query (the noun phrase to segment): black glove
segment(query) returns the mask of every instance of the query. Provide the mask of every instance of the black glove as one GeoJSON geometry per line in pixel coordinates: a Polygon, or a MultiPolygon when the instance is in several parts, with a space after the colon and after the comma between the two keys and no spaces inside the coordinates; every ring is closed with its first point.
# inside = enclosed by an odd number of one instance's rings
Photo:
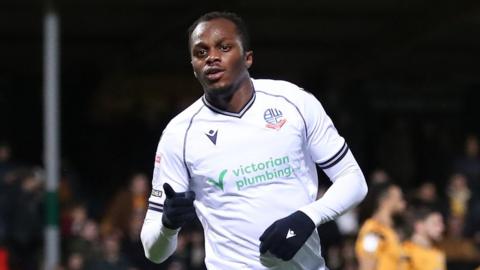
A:
{"type": "Polygon", "coordinates": [[[195,199],[195,193],[192,191],[183,192],[179,193],[175,192],[171,186],[166,182],[163,187],[166,197],[164,204],[163,211],[162,222],[164,226],[170,229],[177,229],[184,225],[187,222],[195,218],[196,214],[193,204],[193,202],[195,199]]]}
{"type": "Polygon", "coordinates": [[[276,221],[265,230],[259,240],[261,241],[260,248],[260,253],[263,254],[268,250],[277,257],[285,261],[291,260],[294,256],[312,234],[316,227],[314,223],[307,215],[300,211],[297,211],[292,214],[282,219],[276,221]]]}

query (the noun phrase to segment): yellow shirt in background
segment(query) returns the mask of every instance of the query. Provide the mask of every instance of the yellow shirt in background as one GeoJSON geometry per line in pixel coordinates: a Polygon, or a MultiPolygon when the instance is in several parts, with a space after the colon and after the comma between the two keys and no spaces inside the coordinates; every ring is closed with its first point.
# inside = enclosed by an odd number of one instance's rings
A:
{"type": "Polygon", "coordinates": [[[367,219],[361,228],[355,245],[356,254],[359,258],[364,257],[374,257],[377,261],[375,270],[404,270],[403,262],[404,258],[401,244],[397,235],[393,229],[378,222],[372,219],[367,219]]]}
{"type": "Polygon", "coordinates": [[[440,250],[434,247],[430,248],[423,247],[414,243],[410,241],[406,241],[403,245],[403,249],[407,257],[406,270],[446,270],[446,261],[445,254],[440,250]]]}

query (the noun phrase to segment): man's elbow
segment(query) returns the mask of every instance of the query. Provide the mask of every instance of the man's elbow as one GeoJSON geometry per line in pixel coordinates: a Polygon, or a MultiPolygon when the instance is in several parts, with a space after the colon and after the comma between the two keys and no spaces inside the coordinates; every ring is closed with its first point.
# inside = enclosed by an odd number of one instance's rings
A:
{"type": "Polygon", "coordinates": [[[362,202],[366,196],[368,192],[368,186],[366,182],[366,180],[361,170],[359,170],[356,172],[356,176],[357,182],[356,180],[357,185],[356,190],[356,200],[357,198],[356,204],[358,204],[362,202]]]}
{"type": "Polygon", "coordinates": [[[361,182],[360,192],[361,196],[359,197],[361,197],[360,202],[363,201],[366,196],[368,192],[368,186],[364,177],[363,176],[362,184],[361,182]]]}

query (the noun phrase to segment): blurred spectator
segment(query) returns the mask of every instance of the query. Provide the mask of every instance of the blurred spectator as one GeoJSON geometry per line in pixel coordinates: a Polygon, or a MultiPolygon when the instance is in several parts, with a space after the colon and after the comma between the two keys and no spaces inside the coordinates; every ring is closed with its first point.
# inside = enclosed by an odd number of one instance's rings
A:
{"type": "Polygon", "coordinates": [[[130,263],[125,256],[121,254],[120,245],[120,235],[116,233],[112,233],[104,237],[102,243],[102,256],[99,258],[94,260],[87,265],[86,270],[130,270],[137,269],[132,267],[130,263]]]}
{"type": "Polygon", "coordinates": [[[469,188],[467,184],[467,180],[464,175],[460,174],[453,174],[450,179],[448,184],[446,193],[448,201],[448,212],[449,216],[461,218],[463,220],[467,214],[469,207],[470,200],[472,195],[469,188]]]}
{"type": "Polygon", "coordinates": [[[79,236],[81,231],[86,223],[88,219],[87,209],[86,209],[85,205],[81,204],[77,204],[70,207],[63,214],[61,219],[62,233],[63,237],[70,237],[79,236]]]}
{"type": "Polygon", "coordinates": [[[362,204],[362,217],[367,218],[361,227],[355,246],[355,249],[359,263],[359,270],[386,269],[397,269],[398,265],[402,263],[402,253],[400,239],[395,230],[394,217],[399,214],[403,213],[406,205],[400,187],[390,182],[385,182],[376,184],[370,186],[367,196],[362,204]]]}
{"type": "Polygon", "coordinates": [[[382,183],[387,182],[391,180],[390,177],[386,171],[382,169],[375,169],[370,175],[369,182],[372,184],[382,183]]]}
{"type": "Polygon", "coordinates": [[[84,269],[85,261],[83,255],[82,255],[78,253],[72,253],[68,258],[67,262],[67,266],[65,270],[82,270],[84,269]]]}
{"type": "Polygon", "coordinates": [[[441,240],[444,229],[443,219],[441,213],[426,207],[419,207],[421,208],[414,209],[411,222],[413,233],[409,240],[405,241],[403,244],[403,248],[407,257],[406,270],[414,270],[418,269],[429,270],[442,270],[446,269],[446,260],[444,252],[436,247],[439,240],[441,240]]]}
{"type": "Polygon", "coordinates": [[[479,144],[478,137],[470,134],[466,137],[465,144],[465,152],[464,156],[456,160],[454,166],[455,170],[461,173],[453,176],[452,177],[447,191],[450,205],[449,209],[454,214],[460,215],[464,217],[464,231],[465,235],[474,241],[478,248],[480,248],[480,165],[479,144]]]}
{"type": "Polygon", "coordinates": [[[143,214],[146,212],[149,187],[149,181],[146,175],[142,173],[137,173],[131,178],[129,187],[126,189],[119,192],[114,196],[113,200],[106,213],[101,225],[101,230],[102,234],[109,234],[118,228],[123,235],[127,235],[129,231],[129,225],[133,215],[138,214],[143,214]]]}
{"type": "Polygon", "coordinates": [[[443,206],[439,199],[437,188],[434,183],[434,182],[429,181],[425,181],[420,184],[416,189],[413,194],[413,198],[411,198],[411,202],[412,201],[414,205],[422,205],[427,206],[434,209],[439,209],[443,206]]]}
{"type": "Polygon", "coordinates": [[[471,134],[466,137],[465,144],[465,149],[464,156],[457,159],[454,163],[454,170],[466,176],[468,181],[468,185],[476,192],[480,192],[480,165],[479,144],[478,137],[471,134]]]}
{"type": "Polygon", "coordinates": [[[20,191],[16,197],[11,197],[10,206],[14,210],[11,216],[9,231],[9,247],[11,252],[12,268],[25,270],[38,269],[38,263],[40,254],[39,249],[42,246],[44,217],[43,200],[43,180],[39,169],[26,169],[19,174],[20,178],[20,191]],[[25,254],[28,254],[28,260],[25,259],[25,254]]]}
{"type": "Polygon", "coordinates": [[[82,259],[86,264],[92,261],[98,260],[101,256],[101,249],[99,237],[99,232],[98,225],[95,221],[91,220],[86,220],[77,234],[72,235],[72,237],[68,238],[67,248],[67,252],[70,258],[72,254],[78,254],[82,256],[82,259]]]}

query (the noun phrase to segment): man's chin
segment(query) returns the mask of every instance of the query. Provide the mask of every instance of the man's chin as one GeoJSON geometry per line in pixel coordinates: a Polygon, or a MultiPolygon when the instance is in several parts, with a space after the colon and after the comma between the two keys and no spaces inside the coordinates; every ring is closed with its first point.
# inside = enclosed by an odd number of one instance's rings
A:
{"type": "Polygon", "coordinates": [[[217,96],[221,96],[230,95],[231,93],[232,88],[231,84],[221,83],[223,82],[216,82],[218,83],[208,84],[207,83],[206,87],[204,87],[205,92],[210,95],[217,96]]]}

